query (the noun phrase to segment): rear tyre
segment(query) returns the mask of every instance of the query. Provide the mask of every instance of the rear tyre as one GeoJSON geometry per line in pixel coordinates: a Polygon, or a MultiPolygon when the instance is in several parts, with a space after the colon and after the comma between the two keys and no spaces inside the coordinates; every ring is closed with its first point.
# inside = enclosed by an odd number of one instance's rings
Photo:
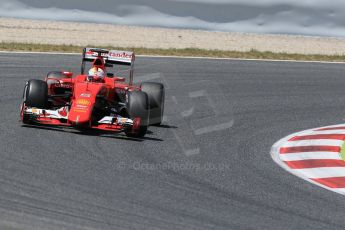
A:
{"type": "Polygon", "coordinates": [[[140,117],[141,121],[138,130],[134,131],[135,130],[126,130],[125,132],[127,136],[132,137],[142,137],[146,134],[149,123],[149,103],[147,94],[143,92],[137,91],[131,91],[133,92],[128,92],[127,96],[126,105],[129,118],[134,120],[136,118],[140,117]]]}
{"type": "Polygon", "coordinates": [[[164,108],[165,92],[164,85],[160,83],[150,82],[146,82],[141,84],[141,90],[146,93],[147,93],[149,101],[150,107],[149,125],[160,125],[162,122],[163,118],[164,108]]]}
{"type": "Polygon", "coordinates": [[[47,107],[48,97],[48,89],[47,84],[45,81],[39,80],[29,80],[26,85],[24,89],[24,96],[23,101],[27,107],[33,107],[37,108],[44,109],[47,107]]]}

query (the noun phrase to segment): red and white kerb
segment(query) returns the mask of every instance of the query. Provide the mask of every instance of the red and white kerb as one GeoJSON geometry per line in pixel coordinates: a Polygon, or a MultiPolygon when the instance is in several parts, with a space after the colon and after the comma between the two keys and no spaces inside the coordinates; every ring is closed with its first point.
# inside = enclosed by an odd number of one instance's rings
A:
{"type": "Polygon", "coordinates": [[[345,195],[345,162],[341,156],[342,147],[345,140],[345,124],[337,125],[312,129],[296,133],[288,136],[280,140],[273,145],[271,151],[272,158],[282,167],[293,174],[313,183],[325,188],[345,195]]]}

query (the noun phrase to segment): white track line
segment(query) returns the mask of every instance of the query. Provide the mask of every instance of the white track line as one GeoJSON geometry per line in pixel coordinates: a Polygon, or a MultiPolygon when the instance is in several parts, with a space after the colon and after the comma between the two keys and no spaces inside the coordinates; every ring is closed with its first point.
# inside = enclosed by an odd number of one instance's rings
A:
{"type": "Polygon", "coordinates": [[[294,153],[284,154],[280,154],[280,159],[284,161],[296,161],[301,160],[320,159],[336,159],[341,160],[339,153],[333,152],[302,152],[300,153],[294,153]]]}
{"type": "Polygon", "coordinates": [[[309,133],[304,133],[304,135],[311,135],[326,134],[345,134],[345,130],[326,130],[322,131],[312,131],[308,134],[309,133]]]}
{"type": "Polygon", "coordinates": [[[334,188],[333,191],[341,194],[345,194],[345,188],[334,188]]]}
{"type": "Polygon", "coordinates": [[[320,178],[339,177],[345,177],[345,167],[326,167],[322,168],[318,168],[300,169],[292,169],[295,173],[300,174],[310,179],[313,178],[320,178]]]}
{"type": "Polygon", "coordinates": [[[315,139],[313,140],[308,140],[292,141],[288,141],[281,145],[281,147],[291,147],[308,146],[342,146],[343,142],[344,142],[343,140],[325,139],[315,139]]]}
{"type": "MultiPolygon", "coordinates": [[[[344,64],[345,62],[333,61],[335,62],[329,61],[318,61],[298,60],[287,60],[267,59],[255,59],[235,58],[225,58],[205,57],[181,56],[171,56],[151,55],[135,55],[138,57],[159,58],[166,58],[187,59],[196,59],[215,60],[219,60],[240,61],[247,61],[268,62],[281,62],[302,63],[310,63],[331,64],[344,64]]],[[[0,51],[0,55],[2,53],[27,54],[37,54],[58,55],[80,55],[81,57],[81,53],[69,53],[49,52],[34,52],[14,51],[0,51]]]]}
{"type": "Polygon", "coordinates": [[[60,52],[62,53],[56,52],[33,52],[27,51],[29,52],[21,51],[0,51],[0,54],[12,53],[13,54],[39,54],[56,55],[78,55],[82,56],[82,54],[80,53],[66,53],[60,52]]]}

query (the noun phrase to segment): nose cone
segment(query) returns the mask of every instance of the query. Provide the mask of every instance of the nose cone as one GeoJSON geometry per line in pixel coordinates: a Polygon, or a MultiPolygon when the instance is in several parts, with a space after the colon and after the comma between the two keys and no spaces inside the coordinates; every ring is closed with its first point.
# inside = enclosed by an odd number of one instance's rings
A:
{"type": "Polygon", "coordinates": [[[92,106],[92,102],[90,99],[82,98],[77,98],[72,104],[68,119],[71,124],[78,126],[89,126],[91,122],[92,106]]]}
{"type": "Polygon", "coordinates": [[[92,112],[96,101],[96,97],[104,88],[103,84],[99,83],[80,82],[75,84],[74,91],[74,99],[73,99],[68,119],[72,125],[81,126],[85,126],[90,127],[92,119],[92,112]]]}

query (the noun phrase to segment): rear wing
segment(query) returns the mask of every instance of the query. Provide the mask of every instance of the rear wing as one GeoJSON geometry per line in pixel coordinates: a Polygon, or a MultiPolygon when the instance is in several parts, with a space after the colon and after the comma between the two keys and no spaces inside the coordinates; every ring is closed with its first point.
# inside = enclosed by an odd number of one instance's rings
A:
{"type": "Polygon", "coordinates": [[[85,65],[85,61],[88,62],[93,62],[96,58],[100,57],[103,58],[105,64],[113,64],[130,66],[131,67],[130,72],[130,80],[129,84],[132,85],[133,81],[133,77],[134,67],[135,56],[134,52],[129,51],[111,50],[102,49],[94,48],[84,48],[83,51],[83,59],[81,71],[81,74],[84,74],[85,65]]]}
{"type": "Polygon", "coordinates": [[[107,57],[109,52],[108,50],[95,48],[84,48],[83,51],[83,61],[87,61],[91,62],[97,58],[100,57],[107,57]]]}
{"type": "Polygon", "coordinates": [[[117,64],[128,65],[132,66],[133,63],[134,65],[135,56],[133,52],[126,51],[110,50],[108,54],[108,57],[107,62],[117,64]]]}

